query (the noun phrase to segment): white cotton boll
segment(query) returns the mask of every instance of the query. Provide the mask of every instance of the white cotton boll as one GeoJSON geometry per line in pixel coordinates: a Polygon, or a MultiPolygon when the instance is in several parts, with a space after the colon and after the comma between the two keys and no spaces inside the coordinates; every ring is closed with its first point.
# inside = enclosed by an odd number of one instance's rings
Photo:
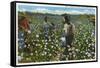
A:
{"type": "Polygon", "coordinates": [[[35,45],[38,46],[38,44],[35,45]]]}
{"type": "Polygon", "coordinates": [[[37,39],[39,36],[40,35],[36,35],[37,39]]]}
{"type": "Polygon", "coordinates": [[[76,49],[77,53],[79,50],[80,49],[76,49]]]}
{"type": "Polygon", "coordinates": [[[57,43],[56,46],[59,46],[57,43]]]}
{"type": "Polygon", "coordinates": [[[37,53],[37,51],[34,52],[37,53]]]}
{"type": "Polygon", "coordinates": [[[41,55],[44,56],[43,52],[41,55]]]}
{"type": "Polygon", "coordinates": [[[75,47],[72,47],[72,50],[75,50],[75,47]]]}
{"type": "Polygon", "coordinates": [[[91,36],[94,36],[95,34],[95,32],[92,32],[91,36]]]}
{"type": "Polygon", "coordinates": [[[91,46],[95,46],[96,45],[92,43],[91,46]]]}
{"type": "Polygon", "coordinates": [[[51,41],[51,39],[48,40],[51,41]]]}
{"type": "Polygon", "coordinates": [[[87,55],[88,53],[89,52],[84,53],[87,55]]]}
{"type": "Polygon", "coordinates": [[[31,32],[29,29],[28,31],[29,35],[31,32]]]}
{"type": "Polygon", "coordinates": [[[93,50],[96,48],[92,47],[92,51],[93,50]]]}
{"type": "Polygon", "coordinates": [[[27,45],[30,46],[30,44],[27,45]]]}
{"type": "Polygon", "coordinates": [[[69,55],[72,55],[72,53],[69,53],[69,55]]]}
{"type": "Polygon", "coordinates": [[[92,46],[90,45],[92,44],[88,44],[88,47],[92,46]]]}
{"type": "Polygon", "coordinates": [[[35,44],[33,41],[33,46],[35,44]]]}
{"type": "Polygon", "coordinates": [[[44,47],[41,45],[40,45],[39,44],[40,48],[44,47]]]}
{"type": "Polygon", "coordinates": [[[44,40],[41,41],[44,42],[44,40]]]}
{"type": "Polygon", "coordinates": [[[62,37],[61,39],[63,42],[66,41],[65,37],[62,37]]]}
{"type": "Polygon", "coordinates": [[[31,58],[26,58],[27,61],[31,60],[31,58]]]}
{"type": "Polygon", "coordinates": [[[48,52],[44,52],[45,56],[47,53],[48,52]]]}
{"type": "Polygon", "coordinates": [[[87,44],[88,42],[88,40],[86,39],[87,44]]]}
{"type": "Polygon", "coordinates": [[[51,44],[54,44],[52,41],[51,44]]]}
{"type": "Polygon", "coordinates": [[[58,40],[55,41],[58,42],[58,40]]]}
{"type": "Polygon", "coordinates": [[[71,48],[69,48],[68,51],[71,51],[71,48]]]}
{"type": "Polygon", "coordinates": [[[49,43],[46,42],[45,44],[47,45],[49,43]]]}
{"type": "Polygon", "coordinates": [[[31,57],[33,54],[34,53],[30,53],[31,57]]]}
{"type": "Polygon", "coordinates": [[[91,52],[91,54],[95,54],[95,52],[91,52]]]}
{"type": "Polygon", "coordinates": [[[52,54],[49,54],[50,57],[52,54]]]}
{"type": "Polygon", "coordinates": [[[54,46],[51,46],[51,48],[54,48],[54,46]]]}
{"type": "Polygon", "coordinates": [[[67,45],[68,48],[70,48],[70,45],[67,45]]]}
{"type": "Polygon", "coordinates": [[[47,54],[48,53],[44,51],[41,55],[43,55],[43,56],[47,54]]]}
{"type": "Polygon", "coordinates": [[[87,56],[90,57],[91,57],[91,54],[89,52],[87,56]]]}
{"type": "Polygon", "coordinates": [[[44,50],[48,49],[46,48],[45,46],[44,50]]]}

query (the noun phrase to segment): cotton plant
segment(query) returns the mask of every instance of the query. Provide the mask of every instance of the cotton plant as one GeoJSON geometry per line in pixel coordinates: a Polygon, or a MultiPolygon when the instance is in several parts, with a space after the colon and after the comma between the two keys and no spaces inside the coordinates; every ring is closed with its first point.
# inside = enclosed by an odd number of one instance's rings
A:
{"type": "Polygon", "coordinates": [[[23,31],[19,30],[19,39],[18,37],[19,42],[17,43],[19,43],[18,47],[19,45],[18,57],[18,61],[22,63],[31,62],[39,62],[43,61],[41,62],[52,61],[62,61],[61,57],[65,57],[65,61],[72,60],[78,60],[87,59],[91,59],[95,58],[95,30],[91,23],[86,24],[82,22],[82,24],[78,25],[77,25],[75,33],[75,37],[73,43],[72,42],[73,47],[72,45],[71,49],[69,45],[67,45],[68,50],[67,48],[68,53],[69,54],[65,55],[63,53],[65,49],[66,41],[65,37],[63,35],[63,24],[61,22],[57,23],[56,24],[56,20],[54,24],[55,26],[55,28],[51,28],[50,21],[49,23],[45,29],[44,30],[43,20],[42,20],[35,18],[30,25],[31,25],[30,31],[28,31],[28,34],[25,34],[23,31]],[[69,60],[70,56],[72,56],[71,59],[70,58],[69,60]]]}
{"type": "Polygon", "coordinates": [[[95,30],[91,23],[86,23],[88,24],[80,24],[79,28],[77,28],[77,30],[75,38],[75,42],[74,42],[76,50],[76,59],[80,59],[78,60],[83,59],[93,59],[95,56],[94,52],[95,54],[95,34],[94,36],[92,31],[95,30]]]}

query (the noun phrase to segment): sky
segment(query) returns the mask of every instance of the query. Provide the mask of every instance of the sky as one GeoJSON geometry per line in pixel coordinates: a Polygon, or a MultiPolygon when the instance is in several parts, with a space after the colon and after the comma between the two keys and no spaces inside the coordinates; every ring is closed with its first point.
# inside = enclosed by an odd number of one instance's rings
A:
{"type": "Polygon", "coordinates": [[[18,11],[24,11],[22,12],[29,11],[27,12],[32,12],[36,13],[34,12],[39,13],[45,13],[58,14],[60,14],[58,15],[66,13],[71,14],[95,14],[96,12],[96,8],[94,7],[87,7],[73,6],[67,6],[53,5],[47,5],[43,4],[45,5],[35,4],[19,4],[17,5],[18,11]]]}

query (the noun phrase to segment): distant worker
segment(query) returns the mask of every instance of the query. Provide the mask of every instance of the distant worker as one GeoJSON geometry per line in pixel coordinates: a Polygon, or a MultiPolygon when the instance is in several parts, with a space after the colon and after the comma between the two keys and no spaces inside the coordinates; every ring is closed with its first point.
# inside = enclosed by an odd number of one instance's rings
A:
{"type": "Polygon", "coordinates": [[[18,40],[19,50],[22,52],[27,52],[31,50],[28,48],[27,48],[29,43],[28,42],[28,38],[31,33],[30,24],[30,20],[28,19],[31,19],[27,17],[29,16],[19,16],[18,23],[18,40]]]}
{"type": "Polygon", "coordinates": [[[19,24],[18,24],[21,29],[28,33],[32,33],[31,32],[29,24],[30,22],[28,18],[24,16],[23,16],[19,22],[19,24]]]}

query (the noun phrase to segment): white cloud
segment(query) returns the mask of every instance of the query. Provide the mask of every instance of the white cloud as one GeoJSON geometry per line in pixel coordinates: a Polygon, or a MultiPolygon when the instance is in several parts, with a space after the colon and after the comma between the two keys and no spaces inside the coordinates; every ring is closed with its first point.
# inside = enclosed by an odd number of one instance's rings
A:
{"type": "Polygon", "coordinates": [[[32,11],[34,12],[34,10],[38,11],[39,12],[45,12],[50,11],[48,9],[44,8],[37,8],[32,11]]]}
{"type": "Polygon", "coordinates": [[[51,10],[49,10],[45,8],[35,8],[37,9],[33,9],[32,12],[44,13],[51,13],[51,10]]]}
{"type": "Polygon", "coordinates": [[[66,13],[71,14],[76,14],[74,15],[81,14],[85,14],[85,12],[81,12],[76,10],[73,10],[66,13]]]}
{"type": "Polygon", "coordinates": [[[40,8],[42,9],[38,8],[34,10],[33,11],[33,12],[44,13],[59,14],[59,15],[62,14],[66,13],[71,14],[76,14],[74,15],[81,14],[93,14],[93,12],[88,11],[90,10],[85,10],[81,11],[75,10],[68,11],[62,10],[51,10],[43,8],[44,9],[40,8]]]}
{"type": "Polygon", "coordinates": [[[58,14],[62,14],[67,13],[67,11],[61,10],[56,10],[52,13],[58,14]]]}

